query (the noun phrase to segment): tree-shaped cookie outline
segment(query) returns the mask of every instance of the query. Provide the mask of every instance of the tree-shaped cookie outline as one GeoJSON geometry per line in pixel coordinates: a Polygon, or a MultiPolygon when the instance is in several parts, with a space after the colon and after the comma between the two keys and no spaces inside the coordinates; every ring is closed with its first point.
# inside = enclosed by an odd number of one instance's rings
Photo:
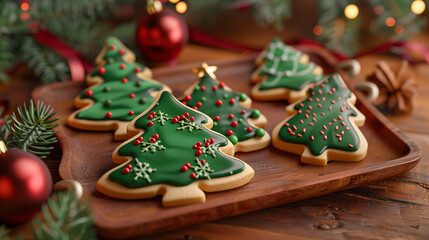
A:
{"type": "Polygon", "coordinates": [[[252,83],[256,84],[251,91],[251,95],[254,99],[267,101],[276,100],[281,100],[285,99],[290,102],[294,102],[305,97],[306,97],[307,89],[323,79],[323,69],[320,67],[309,61],[309,56],[294,48],[284,44],[281,40],[274,38],[266,48],[257,56],[255,63],[257,65],[257,69],[253,73],[251,78],[252,83]],[[305,78],[303,85],[300,89],[295,89],[283,87],[277,87],[269,89],[261,89],[261,86],[268,83],[267,80],[271,73],[261,74],[263,72],[271,72],[276,75],[280,74],[284,77],[290,76],[293,77],[297,73],[296,70],[300,67],[307,67],[307,70],[302,71],[310,71],[315,78],[311,79],[305,78]],[[275,66],[280,64],[292,63],[292,67],[283,73],[278,73],[275,66]],[[272,69],[267,69],[266,65],[270,62],[269,61],[273,62],[272,69]],[[280,54],[274,54],[279,51],[282,53],[280,54]]]}
{"type": "MultiPolygon", "coordinates": [[[[115,149],[112,158],[114,162],[120,165],[106,172],[97,182],[97,190],[106,195],[117,198],[126,199],[144,199],[162,195],[162,205],[166,207],[172,207],[196,203],[205,202],[205,192],[212,192],[228,190],[242,186],[251,180],[254,176],[254,172],[252,168],[244,162],[233,157],[234,153],[233,144],[220,134],[210,130],[213,125],[213,121],[206,115],[181,104],[177,99],[174,99],[178,106],[182,106],[184,109],[188,109],[189,113],[199,114],[207,119],[207,122],[200,125],[207,131],[227,141],[227,145],[219,148],[219,151],[240,162],[244,165],[244,170],[235,174],[222,177],[207,179],[198,179],[188,185],[182,186],[175,186],[163,183],[159,183],[143,187],[133,188],[129,188],[113,181],[109,180],[109,175],[115,171],[127,168],[131,161],[135,161],[135,156],[121,156],[119,153],[120,149],[128,144],[140,144],[141,137],[146,131],[136,127],[136,123],[142,117],[146,115],[151,115],[156,116],[156,112],[151,112],[165,92],[160,93],[154,103],[148,109],[133,120],[128,126],[128,134],[131,138],[123,143],[115,149]]],[[[208,164],[203,170],[200,163],[196,165],[191,162],[194,166],[189,166],[189,169],[194,169],[204,175],[201,171],[210,172],[208,164]]],[[[168,116],[170,121],[175,121],[173,116],[168,116]]],[[[203,156],[198,153],[194,154],[197,156],[203,156]]],[[[190,149],[192,152],[196,149],[190,149]]],[[[157,168],[158,172],[162,170],[157,168]]]]}
{"type": "MultiPolygon", "coordinates": [[[[114,119],[110,119],[106,111],[106,118],[102,120],[95,120],[80,118],[79,119],[78,114],[92,108],[96,103],[93,99],[87,98],[83,98],[79,94],[75,99],[75,107],[79,109],[71,114],[68,119],[68,125],[78,129],[92,131],[109,131],[114,130],[114,140],[126,140],[127,138],[126,128],[129,121],[126,121],[114,119]]],[[[103,67],[110,63],[114,62],[113,59],[106,59],[108,51],[118,51],[124,64],[121,64],[121,68],[127,64],[133,64],[135,60],[135,55],[115,37],[108,37],[106,40],[102,49],[96,58],[95,62],[98,75],[93,76],[93,74],[89,73],[86,78],[86,83],[89,87],[82,92],[90,96],[97,87],[101,86],[105,81],[101,75],[104,68],[103,67]],[[115,45],[113,46],[108,44],[113,42],[115,45]]],[[[163,87],[161,89],[150,91],[150,97],[154,99],[160,91],[165,90],[172,91],[169,87],[155,80],[151,79],[152,73],[148,67],[140,68],[136,67],[136,77],[143,82],[152,83],[163,87]]],[[[136,116],[140,113],[130,110],[129,115],[136,116]]],[[[122,80],[123,84],[132,84],[126,80],[122,80]]],[[[131,93],[129,98],[132,98],[131,93]]],[[[106,101],[104,104],[108,104],[106,101]]]]}
{"type": "Polygon", "coordinates": [[[202,106],[206,107],[207,101],[211,101],[214,96],[223,102],[217,105],[217,101],[212,103],[213,110],[219,108],[219,113],[210,117],[215,120],[215,124],[222,124],[222,122],[228,126],[230,131],[219,132],[232,141],[236,152],[247,152],[256,151],[267,147],[270,143],[271,138],[265,130],[263,136],[258,137],[255,132],[259,129],[263,130],[267,122],[267,120],[265,116],[257,110],[260,115],[256,118],[251,118],[251,116],[244,118],[241,116],[246,116],[255,110],[251,109],[252,99],[242,92],[241,95],[246,96],[244,101],[234,95],[240,95],[240,93],[236,92],[224,83],[218,80],[214,73],[218,68],[214,66],[208,66],[207,63],[202,63],[201,67],[193,68],[193,72],[197,75],[196,81],[186,90],[184,91],[184,95],[181,99],[182,103],[189,104],[189,100],[194,99],[193,94],[201,91],[205,94],[206,101],[202,100],[197,104],[201,105],[196,104],[189,106],[206,114],[208,113],[197,106],[202,106]],[[250,132],[255,134],[253,137],[243,140],[238,139],[234,130],[240,127],[249,128],[250,132]],[[223,106],[232,107],[238,107],[240,111],[244,111],[244,112],[233,114],[223,112],[223,106]],[[213,86],[204,86],[204,90],[200,90],[200,85],[203,78],[209,78],[208,83],[214,82],[213,86]],[[225,95],[221,97],[222,93],[227,94],[229,98],[225,99],[225,95]],[[219,121],[223,118],[229,120],[229,122],[219,121]]]}
{"type": "MultiPolygon", "coordinates": [[[[286,107],[286,112],[289,117],[280,123],[273,129],[272,136],[273,146],[281,150],[301,155],[301,162],[314,165],[325,166],[330,161],[341,161],[354,162],[363,160],[367,154],[368,144],[366,138],[358,127],[363,126],[365,122],[365,116],[355,107],[356,97],[350,90],[350,96],[346,99],[325,100],[312,95],[300,101],[293,103],[286,107]],[[315,138],[322,138],[327,141],[331,138],[341,142],[344,132],[350,131],[351,134],[355,133],[359,140],[359,147],[352,144],[348,144],[350,151],[333,148],[327,148],[319,155],[314,155],[309,146],[304,144],[283,141],[278,134],[282,128],[288,128],[290,135],[302,138],[310,138],[311,141],[315,138]],[[336,104],[337,100],[342,106],[337,106],[339,111],[355,112],[356,116],[348,115],[348,119],[344,120],[339,115],[332,119],[331,124],[324,125],[317,129],[318,133],[309,135],[305,129],[309,129],[319,120],[315,119],[330,115],[322,113],[313,117],[313,108],[322,107],[320,104],[336,104]],[[305,128],[289,124],[289,120],[297,117],[297,113],[312,121],[306,122],[301,122],[305,128]],[[306,105],[309,101],[317,105],[314,106],[306,105]],[[340,129],[336,126],[340,126],[345,129],[340,129]],[[333,129],[336,131],[331,131],[333,129]]],[[[339,74],[333,74],[314,88],[328,85],[327,81],[339,81],[342,89],[347,87],[339,74]]]]}

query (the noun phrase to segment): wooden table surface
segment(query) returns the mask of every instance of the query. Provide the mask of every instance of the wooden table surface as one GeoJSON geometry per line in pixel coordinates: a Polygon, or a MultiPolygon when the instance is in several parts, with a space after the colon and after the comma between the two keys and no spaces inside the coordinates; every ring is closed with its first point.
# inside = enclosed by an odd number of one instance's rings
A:
{"type": "MultiPolygon", "coordinates": [[[[385,112],[386,116],[422,149],[423,154],[420,162],[415,168],[408,172],[395,177],[348,190],[283,205],[208,223],[204,223],[173,231],[146,237],[149,239],[301,239],[429,239],[429,152],[425,150],[429,145],[429,108],[427,104],[429,100],[429,64],[420,64],[410,67],[419,85],[415,102],[415,109],[411,114],[401,115],[393,115],[385,112]]],[[[177,60],[178,64],[183,63],[215,59],[230,58],[237,57],[239,53],[188,44],[177,60]]],[[[15,79],[10,85],[0,84],[0,99],[7,98],[10,102],[12,110],[28,98],[35,82],[15,79]]],[[[400,64],[400,58],[389,55],[369,55],[358,59],[362,66],[361,79],[373,71],[376,61],[385,60],[391,65],[400,64]]],[[[45,161],[49,167],[55,181],[59,181],[58,170],[61,151],[57,150],[45,161]]]]}

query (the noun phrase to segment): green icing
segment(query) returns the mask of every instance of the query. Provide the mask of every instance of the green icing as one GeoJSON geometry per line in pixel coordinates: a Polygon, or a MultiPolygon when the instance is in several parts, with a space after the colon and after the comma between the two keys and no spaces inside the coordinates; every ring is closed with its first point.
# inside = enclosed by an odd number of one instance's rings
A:
{"type": "Polygon", "coordinates": [[[153,91],[162,90],[162,85],[157,83],[140,79],[136,74],[136,68],[144,69],[143,65],[137,63],[115,62],[98,68],[92,72],[92,76],[101,76],[104,80],[104,82],[91,90],[93,94],[89,96],[87,94],[87,90],[83,91],[80,97],[83,99],[88,98],[93,100],[96,102],[89,108],[81,111],[75,116],[80,119],[99,120],[104,120],[108,119],[113,120],[130,121],[150,106],[155,99],[149,95],[153,91]],[[105,117],[107,112],[113,113],[110,118],[105,117]],[[106,69],[104,73],[99,72],[100,68],[106,69]],[[126,78],[126,83],[122,82],[123,78],[126,78]],[[134,98],[130,98],[130,94],[134,94],[134,98]],[[130,115],[130,111],[134,111],[134,114],[130,115]],[[144,102],[140,100],[144,98],[144,102]],[[125,67],[122,70],[121,66],[125,67]]]}
{"type": "Polygon", "coordinates": [[[220,152],[219,148],[227,145],[227,139],[221,135],[212,132],[201,125],[209,120],[205,116],[193,110],[186,108],[179,102],[168,92],[163,92],[157,104],[143,116],[136,120],[135,127],[146,130],[141,136],[143,140],[139,141],[137,136],[130,142],[119,149],[118,154],[122,156],[132,156],[134,159],[127,164],[132,165],[130,173],[124,173],[126,165],[114,171],[109,175],[109,179],[127,187],[133,188],[149,186],[153,184],[164,183],[179,186],[187,185],[199,179],[206,179],[222,177],[238,173],[244,170],[244,164],[240,161],[220,152]],[[197,125],[199,129],[187,130],[177,130],[181,126],[180,121],[189,121],[197,125]],[[136,175],[133,169],[141,169],[137,164],[136,157],[146,171],[141,176],[136,179],[136,175]],[[162,147],[149,148],[143,151],[156,133],[157,139],[151,141],[154,143],[158,142],[162,147]],[[197,152],[199,150],[195,148],[198,142],[202,143],[200,156],[197,152]],[[214,142],[205,147],[205,141],[213,138],[214,142]],[[164,122],[159,121],[160,112],[163,116],[164,122]],[[188,162],[187,171],[181,171],[188,162]],[[177,122],[174,120],[177,115],[179,119],[177,122]],[[190,115],[186,117],[186,112],[190,115]],[[182,119],[179,118],[183,115],[182,119]]]}
{"type": "Polygon", "coordinates": [[[125,54],[126,49],[123,49],[119,40],[113,37],[110,37],[106,39],[106,43],[107,47],[105,55],[104,54],[103,59],[107,61],[107,63],[118,62],[122,62],[123,60],[122,56],[125,54]]]}
{"type": "Polygon", "coordinates": [[[180,101],[185,101],[187,106],[193,107],[206,114],[214,120],[214,125],[212,129],[213,130],[229,137],[229,138],[233,144],[255,137],[257,128],[251,127],[247,121],[248,118],[257,118],[261,115],[259,110],[254,110],[242,107],[239,102],[244,98],[242,93],[229,91],[219,86],[220,85],[213,78],[206,74],[200,80],[197,86],[199,90],[194,90],[190,96],[190,101],[186,97],[180,101]],[[227,130],[232,130],[233,134],[236,138],[230,138],[231,136],[227,134],[227,130]],[[215,104],[218,100],[222,101],[222,105],[215,104]],[[233,126],[233,121],[237,122],[237,126],[233,126]],[[230,114],[232,114],[234,118],[229,118],[230,114]],[[229,103],[232,98],[234,103],[229,103]],[[217,90],[212,90],[214,86],[217,90]],[[218,115],[219,120],[215,119],[218,115]],[[246,130],[250,127],[251,131],[246,130]]]}
{"type": "Polygon", "coordinates": [[[347,87],[343,86],[338,74],[332,74],[319,85],[309,90],[309,97],[294,106],[298,112],[283,125],[279,132],[279,136],[282,141],[308,145],[313,155],[320,155],[328,148],[332,148],[349,151],[356,151],[359,147],[360,142],[357,134],[350,123],[349,116],[357,116],[357,113],[347,104],[347,99],[351,97],[351,92],[347,87]]]}
{"type": "Polygon", "coordinates": [[[284,44],[278,39],[274,39],[270,44],[268,49],[265,53],[264,58],[265,62],[260,71],[259,74],[267,77],[261,84],[259,88],[261,90],[265,90],[277,88],[287,88],[295,90],[299,90],[311,83],[319,82],[323,76],[313,74],[313,71],[316,66],[314,63],[306,64],[299,62],[299,58],[301,57],[302,53],[284,44]]]}

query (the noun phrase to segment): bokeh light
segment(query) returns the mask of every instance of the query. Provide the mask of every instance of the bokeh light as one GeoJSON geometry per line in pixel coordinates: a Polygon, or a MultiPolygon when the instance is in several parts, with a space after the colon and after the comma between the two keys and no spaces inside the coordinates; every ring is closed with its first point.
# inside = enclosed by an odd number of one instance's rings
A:
{"type": "Polygon", "coordinates": [[[395,19],[392,17],[388,17],[390,18],[387,18],[385,22],[388,27],[391,27],[395,25],[395,19]]]}
{"type": "Polygon", "coordinates": [[[359,14],[359,10],[357,6],[353,4],[349,4],[344,10],[344,12],[345,16],[349,19],[355,19],[359,14]]]}
{"type": "Polygon", "coordinates": [[[187,4],[184,2],[182,1],[176,4],[176,10],[178,13],[182,13],[181,14],[186,12],[187,10],[187,4]]]}
{"type": "Polygon", "coordinates": [[[411,10],[414,14],[418,15],[423,13],[425,9],[425,4],[423,0],[416,0],[412,2],[411,6],[411,10]]]}
{"type": "Polygon", "coordinates": [[[313,27],[313,34],[317,36],[321,35],[323,32],[323,27],[319,26],[321,25],[317,25],[313,27]]]}

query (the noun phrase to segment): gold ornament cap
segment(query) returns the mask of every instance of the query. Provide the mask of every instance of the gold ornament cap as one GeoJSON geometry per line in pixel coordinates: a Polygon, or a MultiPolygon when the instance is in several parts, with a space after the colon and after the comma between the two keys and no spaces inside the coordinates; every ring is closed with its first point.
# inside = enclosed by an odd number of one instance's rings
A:
{"type": "Polygon", "coordinates": [[[3,154],[7,152],[7,149],[6,144],[2,141],[0,141],[0,154],[3,154]]]}

